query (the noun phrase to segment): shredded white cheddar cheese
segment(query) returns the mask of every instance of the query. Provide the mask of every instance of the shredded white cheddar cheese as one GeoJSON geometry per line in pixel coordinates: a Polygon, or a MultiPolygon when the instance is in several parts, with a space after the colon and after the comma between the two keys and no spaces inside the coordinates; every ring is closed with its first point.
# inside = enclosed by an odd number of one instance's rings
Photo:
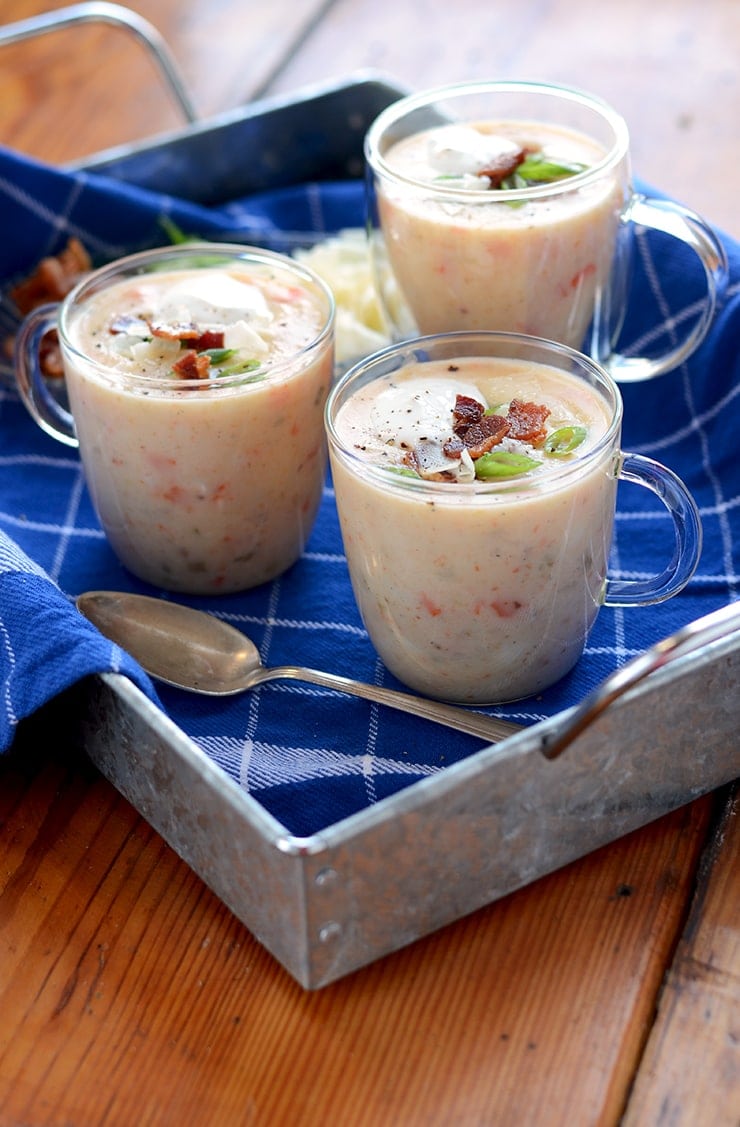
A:
{"type": "Polygon", "coordinates": [[[293,256],[313,269],[331,289],[336,302],[336,357],[338,365],[370,354],[390,343],[390,336],[385,317],[378,299],[367,236],[361,228],[347,228],[307,249],[297,249],[293,256]]]}

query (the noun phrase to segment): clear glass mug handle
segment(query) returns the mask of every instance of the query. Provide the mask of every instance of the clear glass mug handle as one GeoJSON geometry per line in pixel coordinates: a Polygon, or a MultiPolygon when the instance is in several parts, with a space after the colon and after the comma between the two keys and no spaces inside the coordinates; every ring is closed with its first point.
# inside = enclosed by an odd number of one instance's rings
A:
{"type": "Polygon", "coordinates": [[[642,455],[622,453],[617,478],[646,487],[659,497],[672,518],[675,534],[674,552],[671,559],[663,571],[646,579],[634,580],[615,580],[607,577],[603,605],[612,606],[648,605],[665,601],[680,592],[687,584],[697,567],[702,547],[702,528],[700,516],[695,501],[680,478],[665,466],[642,455]]]}
{"type": "Polygon", "coordinates": [[[686,336],[667,352],[653,358],[641,357],[629,357],[613,353],[606,365],[614,379],[621,383],[641,381],[655,377],[676,367],[693,353],[706,336],[728,281],[728,263],[725,249],[715,233],[700,216],[675,202],[634,195],[622,221],[662,232],[677,239],[690,247],[698,257],[704,271],[706,292],[700,316],[686,336]]]}
{"type": "Polygon", "coordinates": [[[16,382],[21,398],[30,414],[41,428],[57,440],[75,448],[79,445],[71,413],[55,398],[42,372],[40,361],[42,338],[47,332],[57,327],[58,305],[42,305],[29,313],[22,323],[16,337],[14,358],[16,382]]]}

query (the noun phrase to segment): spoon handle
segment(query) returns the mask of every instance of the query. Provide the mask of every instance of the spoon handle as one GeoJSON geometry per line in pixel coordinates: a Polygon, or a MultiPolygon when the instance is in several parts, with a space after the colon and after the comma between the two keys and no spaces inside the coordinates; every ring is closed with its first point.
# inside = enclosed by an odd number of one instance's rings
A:
{"type": "Polygon", "coordinates": [[[522,730],[520,725],[460,707],[415,696],[380,686],[371,685],[339,675],[297,666],[278,666],[261,670],[254,678],[253,684],[275,679],[297,680],[336,690],[388,706],[481,738],[490,743],[498,742],[522,730]]]}

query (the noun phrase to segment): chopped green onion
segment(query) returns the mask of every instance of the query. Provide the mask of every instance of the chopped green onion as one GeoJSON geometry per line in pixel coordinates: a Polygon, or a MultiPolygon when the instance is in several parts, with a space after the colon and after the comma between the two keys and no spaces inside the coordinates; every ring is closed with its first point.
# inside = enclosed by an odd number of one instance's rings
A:
{"type": "Polygon", "coordinates": [[[484,480],[496,478],[504,478],[519,475],[537,467],[540,463],[526,455],[503,451],[488,451],[474,462],[476,478],[484,480]]]}
{"type": "Polygon", "coordinates": [[[229,366],[221,368],[217,375],[222,376],[228,376],[244,374],[255,370],[260,367],[260,361],[256,359],[251,359],[229,366]]]}
{"type": "MultiPolygon", "coordinates": [[[[263,381],[267,378],[266,373],[264,372],[259,372],[240,381],[239,386],[243,386],[263,381]]],[[[229,372],[227,375],[238,374],[229,372]]]]}
{"type": "Polygon", "coordinates": [[[517,170],[502,180],[499,186],[501,189],[508,190],[518,190],[527,188],[529,185],[526,179],[521,176],[517,170]]]}
{"type": "Polygon", "coordinates": [[[518,167],[516,172],[523,180],[531,182],[550,182],[572,176],[584,171],[588,166],[578,162],[558,162],[546,159],[541,153],[532,153],[518,167]]]}
{"type": "Polygon", "coordinates": [[[389,471],[401,476],[410,477],[419,479],[420,475],[410,467],[402,465],[395,465],[391,464],[384,467],[389,471]]]}
{"type": "Polygon", "coordinates": [[[535,184],[555,182],[578,174],[586,170],[588,165],[577,162],[558,162],[546,159],[540,151],[528,155],[517,167],[512,173],[501,181],[500,188],[506,190],[514,190],[525,189],[535,184]]]}
{"type": "Polygon", "coordinates": [[[194,240],[196,236],[190,236],[183,232],[175,222],[168,216],[163,214],[159,216],[159,222],[166,234],[172,244],[177,245],[189,242],[194,240]]]}
{"type": "Polygon", "coordinates": [[[587,435],[587,428],[579,425],[569,425],[557,429],[550,434],[545,441],[544,448],[547,454],[558,457],[568,455],[581,445],[587,435]]]}
{"type": "Polygon", "coordinates": [[[227,360],[231,359],[236,353],[236,349],[217,348],[206,349],[200,354],[208,356],[212,365],[221,365],[227,360]]]}

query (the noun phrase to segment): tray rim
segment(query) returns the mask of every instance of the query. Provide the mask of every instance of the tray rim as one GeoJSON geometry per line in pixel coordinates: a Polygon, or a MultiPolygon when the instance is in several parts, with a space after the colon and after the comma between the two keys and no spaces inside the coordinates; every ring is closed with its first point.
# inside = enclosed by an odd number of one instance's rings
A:
{"type": "Polygon", "coordinates": [[[382,70],[368,67],[358,69],[343,77],[307,83],[288,93],[267,95],[181,126],[159,132],[136,141],[119,144],[63,164],[62,168],[68,171],[101,171],[105,166],[134,155],[147,153],[174,143],[180,143],[241,124],[252,119],[342,94],[348,90],[375,87],[400,99],[409,89],[382,70]]]}
{"type": "Polygon", "coordinates": [[[715,709],[711,690],[698,693],[695,707],[708,709],[700,748],[691,743],[691,734],[677,728],[674,744],[691,746],[692,752],[672,760],[654,730],[634,718],[673,712],[676,698],[684,708],[692,686],[740,677],[740,634],[711,641],[657,670],[623,694],[578,735],[562,757],[549,761],[542,753],[542,736],[569,718],[572,708],[530,727],[309,836],[294,836],[207,756],[196,743],[124,676],[108,672],[96,676],[77,713],[82,746],[93,763],[305,990],[318,989],[644,825],[737,777],[740,694],[726,693],[722,709],[715,709]],[[548,803],[552,791],[562,792],[549,816],[552,827],[535,826],[527,843],[527,828],[515,820],[515,831],[525,835],[523,847],[504,856],[489,847],[506,819],[506,790],[513,783],[548,803]],[[462,890],[437,881],[438,865],[452,867],[462,890]],[[194,783],[203,804],[184,809],[194,783]],[[120,715],[121,727],[110,726],[111,701],[120,715]],[[171,782],[164,792],[158,776],[163,767],[171,782]],[[390,845],[396,852],[390,874],[386,863],[390,845]],[[412,895],[420,879],[425,893],[416,900],[412,895]],[[96,694],[103,688],[103,722],[96,694]],[[650,781],[647,793],[637,764],[650,781]],[[689,686],[677,699],[675,684],[689,686]],[[538,777],[550,783],[538,791],[538,777]],[[475,849],[463,848],[468,835],[475,849]]]}
{"type": "MultiPolygon", "coordinates": [[[[225,783],[257,823],[262,822],[264,837],[282,853],[297,857],[318,856],[326,849],[371,830],[375,824],[411,807],[423,807],[430,798],[438,799],[455,787],[489,774],[507,757],[537,756],[547,760],[544,751],[550,738],[577,712],[579,705],[573,705],[494,744],[485,746],[430,776],[415,780],[394,793],[309,835],[293,834],[251,794],[246,791],[203,751],[194,740],[122,673],[102,673],[97,676],[117,694],[129,698],[133,707],[148,724],[177,741],[179,750],[188,756],[193,767],[216,782],[225,783]]],[[[708,662],[720,661],[725,655],[740,652],[740,630],[728,636],[712,638],[692,652],[681,655],[672,663],[656,669],[609,705],[608,710],[613,711],[645,696],[662,691],[687,672],[692,672],[708,662]]],[[[589,726],[574,737],[573,743],[584,737],[599,720],[597,715],[589,726]]]]}

